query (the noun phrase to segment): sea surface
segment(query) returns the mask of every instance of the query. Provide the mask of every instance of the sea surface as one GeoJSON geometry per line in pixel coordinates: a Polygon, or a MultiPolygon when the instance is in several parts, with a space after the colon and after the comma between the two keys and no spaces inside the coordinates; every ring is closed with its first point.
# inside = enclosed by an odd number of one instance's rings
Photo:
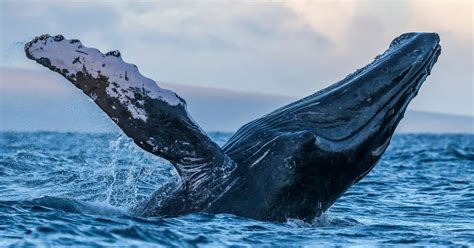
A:
{"type": "MultiPolygon", "coordinates": [[[[153,247],[158,246],[201,247],[302,246],[308,247],[332,245],[377,246],[410,245],[433,246],[474,246],[474,135],[396,135],[382,159],[372,172],[342,196],[324,215],[310,223],[297,220],[289,220],[284,223],[263,222],[226,214],[213,215],[201,213],[172,218],[135,218],[128,209],[139,203],[166,182],[177,179],[176,173],[169,163],[143,151],[132,143],[130,139],[119,134],[95,134],[40,132],[21,133],[3,132],[0,136],[0,247],[61,246],[118,246],[153,247]]],[[[227,133],[211,133],[212,138],[222,145],[231,135],[227,133]]]]}

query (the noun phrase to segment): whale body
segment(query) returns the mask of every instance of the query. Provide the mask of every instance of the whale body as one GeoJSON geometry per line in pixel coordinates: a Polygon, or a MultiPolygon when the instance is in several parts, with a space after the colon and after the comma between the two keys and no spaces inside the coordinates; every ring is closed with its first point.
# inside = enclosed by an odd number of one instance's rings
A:
{"type": "Polygon", "coordinates": [[[137,146],[172,163],[181,178],[158,189],[148,200],[135,207],[134,212],[141,216],[175,216],[195,212],[218,213],[228,213],[260,220],[285,221],[290,217],[310,221],[324,212],[351,186],[367,175],[380,159],[390,142],[391,138],[409,103],[415,96],[436,62],[441,50],[438,35],[434,33],[405,33],[393,40],[388,49],[371,63],[329,87],[276,110],[243,126],[221,147],[211,140],[188,113],[185,100],[172,91],[160,87],[152,80],[141,75],[136,66],[123,61],[119,51],[103,53],[96,49],[83,46],[79,40],[69,40],[60,35],[42,35],[25,44],[25,52],[27,57],[60,74],[91,98],[137,146]]]}

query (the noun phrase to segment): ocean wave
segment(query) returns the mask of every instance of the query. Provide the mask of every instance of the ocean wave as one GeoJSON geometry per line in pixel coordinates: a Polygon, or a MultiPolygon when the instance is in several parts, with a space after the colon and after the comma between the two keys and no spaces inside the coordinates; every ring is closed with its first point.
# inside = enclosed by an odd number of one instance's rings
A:
{"type": "MultiPolygon", "coordinates": [[[[292,219],[284,223],[263,222],[231,215],[198,213],[172,218],[144,218],[134,215],[131,210],[164,184],[177,179],[176,173],[170,164],[137,148],[129,139],[117,134],[31,133],[0,133],[0,161],[0,247],[35,246],[178,246],[183,247],[212,246],[321,246],[337,244],[363,246],[368,245],[381,246],[404,245],[437,246],[469,246],[474,244],[474,230],[472,226],[474,198],[474,149],[474,135],[396,135],[380,162],[364,179],[350,189],[324,214],[310,223],[292,219]]],[[[213,136],[221,146],[231,134],[215,133],[213,136]]]]}

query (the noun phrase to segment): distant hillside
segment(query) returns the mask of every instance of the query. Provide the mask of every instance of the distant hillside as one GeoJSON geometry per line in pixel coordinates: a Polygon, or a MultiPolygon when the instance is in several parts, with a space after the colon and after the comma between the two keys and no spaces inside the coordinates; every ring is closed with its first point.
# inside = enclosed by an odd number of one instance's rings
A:
{"type": "MultiPolygon", "coordinates": [[[[174,90],[188,101],[188,107],[198,122],[207,130],[234,131],[242,125],[271,111],[297,99],[290,97],[272,95],[256,94],[218,89],[214,89],[184,86],[172,84],[160,83],[166,87],[174,90]]],[[[474,133],[474,116],[467,116],[439,113],[419,111],[408,111],[397,128],[397,132],[406,133],[474,133]]]]}
{"type": "MultiPolygon", "coordinates": [[[[106,115],[84,94],[69,84],[61,76],[45,71],[37,71],[25,69],[11,69],[0,68],[0,131],[37,131],[106,132],[115,132],[119,130],[106,115]]],[[[159,83],[162,87],[171,89],[175,91],[186,100],[189,110],[196,121],[207,131],[221,131],[234,132],[244,124],[291,102],[298,98],[273,95],[259,94],[201,87],[193,87],[173,84],[159,83]]],[[[415,111],[409,111],[397,129],[397,132],[474,133],[474,117],[415,111]]]]}
{"type": "Polygon", "coordinates": [[[470,116],[453,115],[449,114],[437,113],[418,111],[408,111],[403,119],[397,128],[397,132],[410,133],[418,133],[422,132],[431,133],[474,133],[474,117],[470,116]]]}

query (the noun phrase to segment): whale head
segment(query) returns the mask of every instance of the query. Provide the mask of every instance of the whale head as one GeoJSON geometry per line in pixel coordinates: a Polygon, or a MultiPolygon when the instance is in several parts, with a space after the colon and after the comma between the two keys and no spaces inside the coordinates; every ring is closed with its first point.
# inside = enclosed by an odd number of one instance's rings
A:
{"type": "Polygon", "coordinates": [[[372,63],[350,75],[340,82],[323,91],[311,101],[319,101],[319,111],[324,112],[330,121],[325,125],[318,126],[316,133],[320,143],[318,148],[350,155],[347,165],[352,167],[346,171],[352,175],[348,178],[354,178],[354,182],[358,181],[370,171],[385,151],[398,124],[403,117],[409,103],[417,94],[421,86],[427,77],[441,52],[439,36],[435,33],[406,33],[393,40],[388,50],[376,57],[372,63]]]}
{"type": "Polygon", "coordinates": [[[310,101],[319,103],[318,111],[324,113],[317,117],[322,124],[317,126],[314,131],[316,138],[314,144],[310,149],[320,154],[319,156],[309,156],[311,163],[301,167],[301,171],[311,171],[315,164],[326,164],[330,166],[317,166],[318,170],[301,182],[294,182],[298,184],[309,184],[312,179],[318,182],[313,185],[321,205],[319,211],[324,211],[328,208],[351,186],[368,174],[380,159],[388,146],[399,122],[403,117],[409,103],[417,94],[421,86],[427,77],[441,52],[439,35],[433,33],[408,33],[400,36],[392,41],[388,50],[376,57],[372,63],[350,75],[340,82],[317,94],[310,101]],[[325,179],[321,179],[322,174],[325,179]]]}
{"type": "MultiPolygon", "coordinates": [[[[439,36],[433,33],[407,33],[393,40],[387,51],[376,57],[373,62],[351,74],[339,82],[312,95],[290,104],[247,124],[237,131],[223,148],[227,155],[235,161],[242,172],[235,181],[233,186],[219,201],[227,205],[230,201],[250,207],[236,207],[236,209],[247,209],[245,215],[261,219],[284,220],[289,217],[310,220],[329,208],[349,187],[364,177],[377,163],[388,146],[397,125],[402,118],[409,103],[417,93],[423,82],[429,74],[440,53],[439,36]]],[[[236,210],[236,214],[244,214],[236,210]]]]}

